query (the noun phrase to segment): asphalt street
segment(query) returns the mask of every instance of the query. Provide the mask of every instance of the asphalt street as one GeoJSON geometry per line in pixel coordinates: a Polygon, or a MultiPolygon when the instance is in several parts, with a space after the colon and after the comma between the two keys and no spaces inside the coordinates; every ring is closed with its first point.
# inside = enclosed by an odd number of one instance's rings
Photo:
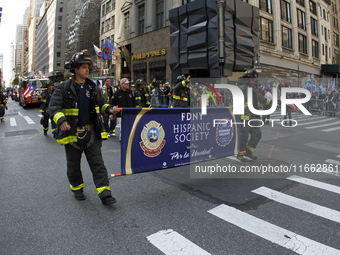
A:
{"type": "MultiPolygon", "coordinates": [[[[278,121],[274,126],[266,125],[262,127],[262,140],[256,151],[259,158],[256,162],[240,163],[233,156],[203,163],[132,175],[110,178],[110,186],[118,202],[111,206],[103,206],[97,195],[85,156],[82,163],[86,200],[76,201],[70,191],[66,175],[66,162],[64,148],[56,143],[50,132],[45,137],[39,122],[39,108],[31,107],[24,109],[10,99],[5,119],[0,125],[0,192],[1,233],[0,240],[0,254],[193,254],[340,254],[340,197],[340,182],[338,174],[334,171],[326,173],[311,173],[318,163],[329,170],[331,165],[335,170],[340,164],[340,139],[337,118],[324,116],[306,116],[294,113],[299,125],[293,128],[282,127],[278,121]],[[226,174],[205,176],[196,179],[192,175],[195,165],[234,166],[239,170],[243,166],[289,166],[291,171],[264,175],[258,174],[249,178],[247,174],[241,178],[226,174]]],[[[120,173],[120,144],[116,135],[103,142],[102,152],[109,174],[120,173]]],[[[281,118],[276,112],[272,117],[281,118]]]]}

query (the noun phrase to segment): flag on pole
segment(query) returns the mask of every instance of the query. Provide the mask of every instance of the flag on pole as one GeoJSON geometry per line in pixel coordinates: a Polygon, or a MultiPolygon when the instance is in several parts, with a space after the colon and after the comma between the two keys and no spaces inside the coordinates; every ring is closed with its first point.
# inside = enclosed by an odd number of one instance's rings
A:
{"type": "Polygon", "coordinates": [[[104,42],[102,49],[102,57],[105,61],[106,60],[111,56],[114,49],[114,47],[105,37],[104,42]]]}
{"type": "Polygon", "coordinates": [[[33,85],[30,83],[29,83],[22,93],[24,96],[26,98],[30,96],[31,96],[31,95],[35,89],[33,85]]]}
{"type": "Polygon", "coordinates": [[[102,59],[102,53],[100,49],[101,48],[99,48],[95,45],[93,43],[94,50],[96,54],[98,57],[98,59],[102,59]]]}
{"type": "Polygon", "coordinates": [[[264,89],[268,87],[268,79],[267,76],[264,82],[263,87],[264,89]]]}

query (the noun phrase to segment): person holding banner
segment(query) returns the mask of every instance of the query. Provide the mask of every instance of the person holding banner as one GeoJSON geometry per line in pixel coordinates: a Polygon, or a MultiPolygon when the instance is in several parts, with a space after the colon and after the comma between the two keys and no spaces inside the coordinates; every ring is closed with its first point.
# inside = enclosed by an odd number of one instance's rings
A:
{"type": "Polygon", "coordinates": [[[190,81],[190,75],[188,75],[185,79],[185,75],[181,75],[177,77],[177,83],[174,88],[173,91],[173,99],[171,103],[170,108],[188,108],[189,106],[189,95],[190,91],[188,85],[189,87],[190,81]]]}
{"type": "Polygon", "coordinates": [[[75,53],[70,61],[65,64],[65,68],[70,70],[74,75],[72,78],[65,81],[57,87],[52,95],[50,102],[49,109],[52,120],[57,124],[56,135],[57,142],[65,147],[67,163],[67,174],[71,190],[77,200],[84,200],[85,197],[83,193],[84,185],[81,169],[81,161],[82,153],[84,152],[91,170],[93,176],[93,180],[96,187],[97,193],[103,204],[108,205],[116,202],[116,200],[111,194],[107,170],[104,164],[101,151],[102,143],[102,139],[107,138],[100,114],[116,114],[119,110],[117,107],[107,104],[98,87],[92,80],[88,79],[90,69],[92,66],[92,62],[90,54],[86,49],[84,51],[75,53]]]}
{"type": "Polygon", "coordinates": [[[241,120],[245,120],[241,130],[240,148],[240,152],[236,158],[243,162],[247,160],[245,156],[252,160],[256,160],[257,158],[253,153],[260,140],[262,136],[261,129],[261,117],[250,112],[248,105],[251,104],[258,109],[260,103],[267,105],[271,104],[272,99],[266,98],[260,94],[258,90],[256,85],[257,81],[257,72],[253,70],[248,70],[240,79],[240,85],[239,87],[243,93],[245,100],[245,106],[244,115],[241,115],[241,120]],[[252,87],[252,102],[249,102],[247,94],[248,87],[252,87]],[[257,119],[259,121],[253,121],[257,119]]]}

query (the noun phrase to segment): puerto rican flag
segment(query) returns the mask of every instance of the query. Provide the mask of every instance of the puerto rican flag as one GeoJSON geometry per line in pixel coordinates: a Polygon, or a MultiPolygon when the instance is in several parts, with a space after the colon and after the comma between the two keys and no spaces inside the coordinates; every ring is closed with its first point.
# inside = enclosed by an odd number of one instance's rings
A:
{"type": "Polygon", "coordinates": [[[24,96],[26,98],[32,95],[32,94],[35,89],[34,87],[30,82],[22,93],[24,96]]]}
{"type": "Polygon", "coordinates": [[[100,49],[101,48],[99,48],[95,45],[93,44],[94,49],[96,54],[98,57],[98,59],[102,59],[102,53],[100,49]]]}

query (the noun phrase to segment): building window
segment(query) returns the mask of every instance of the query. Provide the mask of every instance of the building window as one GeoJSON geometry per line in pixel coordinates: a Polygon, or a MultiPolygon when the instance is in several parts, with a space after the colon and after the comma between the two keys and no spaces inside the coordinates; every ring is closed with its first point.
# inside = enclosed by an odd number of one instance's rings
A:
{"type": "Polygon", "coordinates": [[[282,26],[282,46],[285,47],[292,49],[292,30],[284,26],[282,26]]]}
{"type": "Polygon", "coordinates": [[[260,9],[267,12],[271,14],[272,13],[272,9],[271,0],[260,0],[260,9]]]}
{"type": "Polygon", "coordinates": [[[112,9],[113,11],[116,7],[116,0],[112,0],[112,9]]]}
{"type": "Polygon", "coordinates": [[[339,27],[338,18],[334,16],[333,17],[333,26],[338,29],[339,27]]]}
{"type": "Polygon", "coordinates": [[[335,64],[339,64],[340,57],[339,52],[340,51],[334,50],[333,57],[333,63],[335,64]]]}
{"type": "Polygon", "coordinates": [[[333,33],[334,43],[335,46],[340,47],[339,36],[337,33],[333,33]]]}
{"type": "Polygon", "coordinates": [[[102,6],[102,15],[103,17],[106,13],[106,6],[104,3],[102,6]]]}
{"type": "Polygon", "coordinates": [[[105,31],[104,32],[105,27],[104,24],[106,23],[102,22],[101,27],[101,31],[102,35],[105,31]]]}
{"type": "Polygon", "coordinates": [[[317,20],[311,17],[311,31],[312,35],[318,36],[318,25],[317,20]]]}
{"type": "Polygon", "coordinates": [[[296,0],[296,4],[297,3],[302,6],[304,7],[305,5],[304,0],[296,0]]]}
{"type": "Polygon", "coordinates": [[[57,57],[61,57],[61,52],[57,52],[57,57]]]}
{"type": "Polygon", "coordinates": [[[196,0],[183,0],[182,3],[182,5],[185,5],[191,2],[194,2],[196,0]]]}
{"type": "Polygon", "coordinates": [[[110,12],[112,7],[112,5],[111,0],[109,0],[106,4],[106,13],[110,12]]]}
{"type": "Polygon", "coordinates": [[[61,43],[59,42],[57,42],[57,48],[61,48],[61,43]]]}
{"type": "Polygon", "coordinates": [[[327,38],[327,29],[328,28],[324,27],[324,36],[326,43],[328,41],[327,38]]]}
{"type": "Polygon", "coordinates": [[[62,16],[58,16],[58,21],[62,22],[60,21],[62,21],[62,16]]]}
{"type": "Polygon", "coordinates": [[[319,58],[319,43],[317,41],[313,40],[312,41],[312,56],[316,58],[319,58]]]}
{"type": "Polygon", "coordinates": [[[299,51],[303,53],[307,54],[307,37],[304,35],[299,33],[298,35],[298,39],[299,51]]]}
{"type": "Polygon", "coordinates": [[[282,19],[288,22],[291,22],[290,4],[291,3],[286,2],[285,0],[281,0],[281,19],[282,19]]]}
{"type": "Polygon", "coordinates": [[[111,22],[110,18],[106,20],[105,23],[105,32],[109,31],[110,30],[110,26],[111,22]]]}
{"type": "Polygon", "coordinates": [[[299,9],[297,9],[297,15],[298,23],[298,27],[304,30],[306,30],[306,24],[305,17],[305,13],[299,9]]]}
{"type": "Polygon", "coordinates": [[[111,29],[114,29],[115,27],[115,16],[112,16],[111,19],[111,29]]]}
{"type": "Polygon", "coordinates": [[[262,17],[261,18],[261,39],[269,42],[273,42],[273,21],[266,19],[262,17]]]}
{"type": "Polygon", "coordinates": [[[58,26],[58,30],[62,30],[62,25],[59,24],[58,26]]]}
{"type": "Polygon", "coordinates": [[[312,1],[309,2],[310,8],[310,12],[316,15],[317,15],[317,10],[316,3],[312,1]]]}
{"type": "Polygon", "coordinates": [[[60,61],[59,63],[58,61],[56,64],[57,67],[60,67],[61,65],[60,61]]]}
{"type": "Polygon", "coordinates": [[[158,29],[163,28],[164,12],[164,0],[156,0],[156,29],[158,29]]]}
{"type": "Polygon", "coordinates": [[[124,33],[125,39],[129,39],[130,37],[129,38],[130,33],[129,24],[130,20],[129,22],[129,12],[125,12],[127,13],[124,13],[124,33]]]}
{"type": "Polygon", "coordinates": [[[63,8],[61,8],[63,7],[59,8],[59,12],[63,12],[63,8]]]}
{"type": "Polygon", "coordinates": [[[57,39],[61,39],[61,33],[57,33],[57,39]]]}
{"type": "Polygon", "coordinates": [[[138,35],[140,35],[144,34],[144,30],[145,14],[145,5],[143,4],[138,6],[138,35]]]}

